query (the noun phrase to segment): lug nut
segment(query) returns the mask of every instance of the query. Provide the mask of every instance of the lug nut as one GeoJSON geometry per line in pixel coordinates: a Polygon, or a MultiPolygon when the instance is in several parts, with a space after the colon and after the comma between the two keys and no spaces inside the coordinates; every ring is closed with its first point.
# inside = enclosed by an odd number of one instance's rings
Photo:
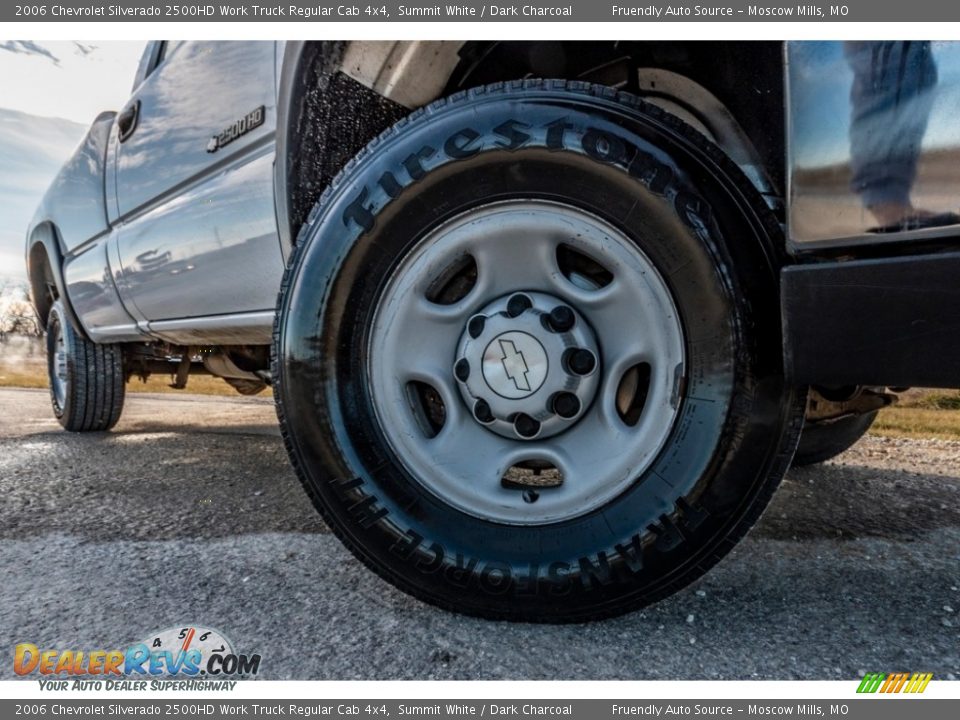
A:
{"type": "Polygon", "coordinates": [[[470,372],[470,366],[468,361],[466,358],[462,358],[455,363],[454,373],[458,380],[464,382],[468,379],[470,372]]]}
{"type": "Polygon", "coordinates": [[[586,375],[592,372],[596,366],[596,359],[592,352],[588,350],[580,348],[574,348],[566,351],[565,356],[566,364],[570,371],[579,375],[586,375]]]}
{"type": "Polygon", "coordinates": [[[484,330],[486,318],[482,315],[477,315],[470,319],[468,326],[468,332],[471,338],[476,339],[484,330]]]}
{"type": "Polygon", "coordinates": [[[509,317],[513,318],[517,317],[527,310],[532,307],[532,303],[529,297],[521,293],[513,295],[508,301],[507,306],[507,313],[509,317]]]}
{"type": "Polygon", "coordinates": [[[553,396],[551,405],[553,412],[563,418],[568,419],[574,417],[579,413],[581,406],[579,398],[571,392],[560,392],[553,396]]]}
{"type": "Polygon", "coordinates": [[[514,421],[514,427],[517,434],[522,437],[527,438],[534,437],[540,430],[540,423],[530,416],[523,413],[518,413],[514,421]]]}
{"type": "Polygon", "coordinates": [[[478,421],[485,424],[493,421],[494,417],[487,402],[481,399],[476,402],[474,406],[474,415],[478,421]]]}
{"type": "Polygon", "coordinates": [[[575,316],[571,308],[561,305],[553,308],[549,314],[549,320],[551,328],[556,332],[565,332],[569,330],[573,327],[575,320],[575,316]]]}

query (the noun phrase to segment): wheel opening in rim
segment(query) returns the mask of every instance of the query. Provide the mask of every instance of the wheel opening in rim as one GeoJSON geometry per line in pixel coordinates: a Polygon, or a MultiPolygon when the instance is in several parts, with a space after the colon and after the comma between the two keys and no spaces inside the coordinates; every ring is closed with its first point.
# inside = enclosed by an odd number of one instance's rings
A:
{"type": "Polygon", "coordinates": [[[412,413],[421,431],[426,438],[434,438],[442,429],[446,421],[446,408],[440,393],[430,385],[424,382],[412,381],[407,384],[407,393],[412,413]]]}
{"type": "Polygon", "coordinates": [[[616,403],[617,411],[621,419],[627,426],[634,427],[638,423],[643,413],[650,387],[651,373],[651,365],[641,362],[629,368],[622,376],[616,392],[616,403]]]}
{"type": "Polygon", "coordinates": [[[557,264],[565,277],[576,286],[586,290],[596,290],[608,286],[613,280],[613,273],[597,261],[580,251],[566,244],[560,244],[556,252],[557,264]]]}
{"type": "MultiPolygon", "coordinates": [[[[540,489],[556,488],[562,485],[564,480],[561,470],[551,462],[544,460],[528,460],[512,465],[504,474],[501,480],[502,488],[524,491],[531,488],[540,489]]],[[[532,502],[526,498],[527,502],[532,502]]]]}
{"type": "Polygon", "coordinates": [[[478,276],[478,269],[476,261],[471,255],[467,254],[459,258],[443,269],[431,283],[425,294],[426,298],[431,302],[441,305],[452,305],[466,297],[476,284],[478,276]]]}

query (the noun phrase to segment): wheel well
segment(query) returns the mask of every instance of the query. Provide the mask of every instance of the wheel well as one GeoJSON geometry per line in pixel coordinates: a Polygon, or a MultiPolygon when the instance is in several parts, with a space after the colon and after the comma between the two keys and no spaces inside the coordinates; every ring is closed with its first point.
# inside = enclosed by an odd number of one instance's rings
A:
{"type": "MultiPolygon", "coordinates": [[[[461,61],[449,78],[445,94],[488,83],[527,77],[542,77],[583,80],[624,90],[660,105],[703,130],[741,165],[755,164],[770,187],[760,187],[761,192],[783,195],[785,150],[784,123],[783,49],[781,42],[651,41],[612,42],[590,41],[514,41],[508,42],[467,42],[460,50],[461,61]]],[[[748,172],[756,185],[760,178],[748,172]]]]}
{"type": "Polygon", "coordinates": [[[32,301],[36,310],[41,327],[45,327],[52,306],[60,294],[60,284],[49,255],[48,245],[51,240],[55,242],[55,231],[51,225],[44,224],[37,227],[31,237],[31,245],[27,256],[28,262],[28,276],[32,301]]]}
{"type": "Polygon", "coordinates": [[[286,211],[279,213],[279,223],[285,246],[294,244],[300,228],[324,190],[344,165],[378,134],[408,113],[408,109],[383,97],[340,71],[346,43],[305,43],[281,90],[278,151],[277,206],[286,211]]]}
{"type": "MultiPolygon", "coordinates": [[[[464,43],[448,64],[424,61],[406,68],[408,84],[425,73],[446,75],[446,84],[436,97],[488,83],[534,77],[582,80],[618,88],[636,94],[677,113],[708,134],[736,160],[773,207],[780,207],[784,184],[784,132],[782,42],[689,42],[513,41],[464,43]]],[[[345,43],[304,43],[289,79],[288,98],[281,97],[281,126],[277,185],[281,230],[290,245],[321,194],[347,162],[379,133],[410,112],[410,108],[379,93],[346,73],[343,60],[353,48],[345,43]]]]}
{"type": "Polygon", "coordinates": [[[66,292],[62,271],[63,263],[58,230],[51,222],[43,222],[34,228],[30,237],[29,248],[27,255],[27,267],[32,301],[37,312],[38,322],[45,328],[53,303],[60,299],[66,316],[77,335],[85,339],[90,339],[75,314],[66,292]]]}

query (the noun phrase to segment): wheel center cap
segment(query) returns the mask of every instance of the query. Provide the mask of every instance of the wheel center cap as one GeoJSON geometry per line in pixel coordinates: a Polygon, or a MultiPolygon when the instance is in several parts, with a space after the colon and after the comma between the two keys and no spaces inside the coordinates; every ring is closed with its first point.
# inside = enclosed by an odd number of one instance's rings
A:
{"type": "Polygon", "coordinates": [[[509,399],[522,399],[531,396],[541,388],[548,375],[549,361],[546,351],[538,339],[528,333],[520,331],[508,331],[497,336],[487,345],[482,357],[482,371],[485,382],[492,391],[501,397],[509,399]]]}
{"type": "Polygon", "coordinates": [[[584,318],[566,302],[547,294],[534,292],[517,292],[493,301],[470,319],[460,341],[453,370],[462,396],[475,420],[494,432],[512,439],[530,440],[552,436],[575,424],[587,410],[599,386],[599,351],[594,334],[584,318]]]}

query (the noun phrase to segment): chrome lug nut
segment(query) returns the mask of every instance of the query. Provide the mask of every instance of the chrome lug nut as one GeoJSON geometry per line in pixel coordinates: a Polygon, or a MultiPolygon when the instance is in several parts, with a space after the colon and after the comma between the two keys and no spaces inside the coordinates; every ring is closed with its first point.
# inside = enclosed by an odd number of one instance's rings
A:
{"type": "Polygon", "coordinates": [[[581,403],[579,399],[575,394],[568,392],[560,392],[553,396],[551,404],[551,411],[563,418],[568,419],[575,417],[579,412],[581,407],[581,403]]]}
{"type": "Polygon", "coordinates": [[[486,424],[491,422],[495,419],[487,402],[481,399],[476,402],[474,406],[474,415],[479,422],[486,424]]]}
{"type": "Polygon", "coordinates": [[[456,378],[462,382],[464,382],[469,378],[470,372],[470,366],[468,361],[466,358],[462,358],[455,363],[454,371],[456,378]]]}
{"type": "Polygon", "coordinates": [[[553,308],[549,314],[549,323],[551,328],[556,332],[567,332],[572,328],[575,322],[575,316],[571,308],[564,305],[560,305],[553,308]]]}
{"type": "Polygon", "coordinates": [[[524,438],[529,438],[533,437],[539,433],[541,427],[539,422],[530,416],[523,413],[519,413],[514,420],[514,428],[517,434],[524,438]]]}
{"type": "Polygon", "coordinates": [[[507,312],[508,316],[513,318],[517,317],[527,310],[532,307],[532,303],[529,297],[521,293],[517,293],[510,298],[507,304],[507,312]]]}
{"type": "Polygon", "coordinates": [[[593,371],[596,366],[596,359],[592,352],[588,350],[580,348],[573,348],[566,351],[565,355],[566,365],[570,372],[580,375],[587,375],[593,371]]]}

